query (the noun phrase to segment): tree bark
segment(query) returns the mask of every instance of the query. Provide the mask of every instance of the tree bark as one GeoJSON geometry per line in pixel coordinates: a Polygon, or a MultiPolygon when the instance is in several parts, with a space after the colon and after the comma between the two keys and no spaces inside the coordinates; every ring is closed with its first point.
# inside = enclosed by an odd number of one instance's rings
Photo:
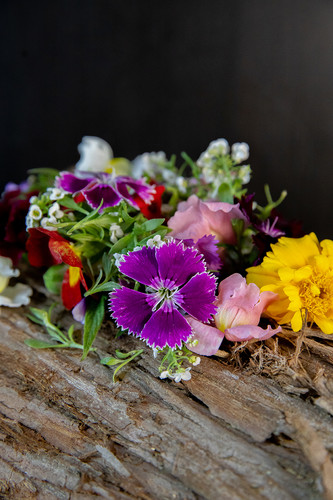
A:
{"type": "Polygon", "coordinates": [[[330,454],[333,448],[333,432],[331,416],[333,411],[332,346],[321,333],[308,331],[301,344],[279,341],[280,354],[276,354],[277,341],[253,344],[251,360],[244,369],[220,358],[202,358],[201,364],[192,368],[192,380],[179,384],[158,378],[159,361],[153,358],[151,350],[145,348],[141,358],[123,369],[120,381],[113,383],[111,369],[100,364],[100,359],[118,348],[125,351],[146,346],[140,341],[127,335],[115,340],[111,323],[106,323],[96,341],[98,350],[81,363],[80,352],[73,350],[35,350],[24,345],[26,338],[46,339],[42,329],[28,320],[24,309],[16,310],[2,309],[0,319],[1,377],[0,400],[0,497],[18,499],[69,499],[73,500],[101,498],[114,499],[236,500],[261,499],[277,500],[333,498],[333,467],[330,454]],[[291,350],[299,348],[298,359],[290,357],[291,350]]]}

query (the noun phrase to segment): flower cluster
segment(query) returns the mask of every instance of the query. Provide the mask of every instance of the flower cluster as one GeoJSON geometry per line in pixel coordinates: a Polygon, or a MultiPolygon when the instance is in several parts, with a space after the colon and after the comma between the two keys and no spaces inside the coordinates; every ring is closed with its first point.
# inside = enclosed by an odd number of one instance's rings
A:
{"type": "MultiPolygon", "coordinates": [[[[333,333],[333,240],[324,240],[320,244],[313,233],[304,236],[298,223],[285,221],[276,210],[286,193],[273,202],[268,186],[264,186],[268,204],[260,207],[245,186],[250,181],[249,146],[243,142],[230,146],[225,139],[214,140],[195,162],[185,152],[179,165],[174,154],[169,160],[163,152],[145,153],[130,161],[124,158],[114,158],[111,146],[104,140],[94,137],[84,137],[79,147],[80,159],[71,171],[34,170],[28,181],[19,185],[7,184],[0,203],[0,305],[15,307],[28,304],[33,291],[25,284],[9,285],[9,279],[16,279],[19,273],[16,267],[25,251],[30,265],[42,269],[45,287],[53,294],[60,297],[63,305],[83,327],[82,345],[73,339],[73,324],[66,334],[51,321],[51,313],[33,307],[29,317],[46,328],[54,343],[27,341],[29,346],[38,348],[69,347],[83,350],[83,359],[88,355],[105,316],[113,320],[120,336],[124,331],[145,342],[155,357],[160,357],[160,378],[179,382],[191,379],[191,368],[200,363],[200,357],[218,354],[222,341],[226,348],[236,342],[259,342],[279,334],[283,326],[290,323],[293,331],[299,331],[307,322],[314,323],[326,334],[333,333]]],[[[101,363],[115,368],[114,375],[128,363],[141,354],[142,348],[126,353],[116,351],[115,355],[102,359],[101,363]]]]}

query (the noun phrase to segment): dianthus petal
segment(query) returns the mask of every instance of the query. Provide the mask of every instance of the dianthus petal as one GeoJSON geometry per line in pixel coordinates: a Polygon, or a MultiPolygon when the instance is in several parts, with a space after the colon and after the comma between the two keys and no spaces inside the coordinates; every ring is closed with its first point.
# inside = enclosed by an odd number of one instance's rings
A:
{"type": "Polygon", "coordinates": [[[182,341],[186,342],[191,334],[191,328],[189,324],[177,309],[171,308],[165,304],[153,314],[144,327],[140,336],[142,339],[146,340],[147,344],[151,347],[162,349],[167,345],[171,348],[181,347],[182,341]]]}
{"type": "Polygon", "coordinates": [[[171,289],[182,285],[189,279],[197,273],[201,273],[205,271],[205,265],[202,260],[202,256],[193,248],[184,248],[183,244],[178,244],[174,242],[171,242],[156,249],[156,259],[158,264],[159,276],[164,287],[171,289]]]}
{"type": "Polygon", "coordinates": [[[147,294],[125,287],[120,288],[110,294],[110,309],[112,316],[117,322],[118,326],[122,327],[122,329],[128,329],[130,333],[134,333],[135,335],[139,335],[152,314],[152,307],[147,303],[147,294]]]}
{"type": "Polygon", "coordinates": [[[214,276],[205,273],[197,274],[188,281],[179,291],[174,294],[173,299],[184,311],[200,321],[207,322],[216,311],[216,306],[214,306],[216,282],[214,276]]]}
{"type": "Polygon", "coordinates": [[[119,269],[122,273],[139,282],[147,286],[152,286],[157,276],[158,278],[158,268],[157,261],[155,255],[155,248],[146,247],[142,247],[140,250],[131,252],[126,256],[124,257],[124,261],[119,264],[119,269]]]}

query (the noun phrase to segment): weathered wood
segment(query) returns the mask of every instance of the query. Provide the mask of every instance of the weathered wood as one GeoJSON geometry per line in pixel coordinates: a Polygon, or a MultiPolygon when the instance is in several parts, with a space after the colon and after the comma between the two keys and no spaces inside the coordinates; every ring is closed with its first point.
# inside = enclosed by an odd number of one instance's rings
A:
{"type": "MultiPolygon", "coordinates": [[[[333,467],[330,455],[333,449],[332,404],[333,399],[331,347],[306,336],[299,359],[304,371],[297,371],[290,362],[287,370],[276,370],[276,378],[264,373],[255,375],[253,370],[236,368],[220,359],[202,359],[201,364],[192,369],[192,379],[182,385],[158,378],[158,363],[147,348],[139,361],[122,370],[122,382],[112,383],[112,370],[99,364],[99,357],[117,349],[128,350],[144,346],[131,336],[113,339],[111,323],[106,325],[97,340],[98,353],[93,353],[81,364],[79,351],[37,350],[26,347],[23,342],[26,338],[45,338],[40,328],[25,318],[23,310],[2,310],[0,318],[1,376],[0,401],[0,494],[3,498],[28,499],[85,499],[89,498],[128,499],[268,499],[272,500],[333,498],[333,467]]],[[[286,343],[286,356],[290,354],[286,343]]]]}

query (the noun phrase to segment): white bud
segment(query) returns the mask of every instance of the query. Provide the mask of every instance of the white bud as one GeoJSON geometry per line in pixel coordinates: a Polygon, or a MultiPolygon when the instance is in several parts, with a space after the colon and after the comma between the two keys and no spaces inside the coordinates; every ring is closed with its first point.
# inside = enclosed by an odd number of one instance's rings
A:
{"type": "Polygon", "coordinates": [[[231,155],[233,160],[237,163],[241,163],[249,158],[249,146],[247,143],[243,142],[241,143],[236,143],[232,145],[232,153],[231,155]]]}

